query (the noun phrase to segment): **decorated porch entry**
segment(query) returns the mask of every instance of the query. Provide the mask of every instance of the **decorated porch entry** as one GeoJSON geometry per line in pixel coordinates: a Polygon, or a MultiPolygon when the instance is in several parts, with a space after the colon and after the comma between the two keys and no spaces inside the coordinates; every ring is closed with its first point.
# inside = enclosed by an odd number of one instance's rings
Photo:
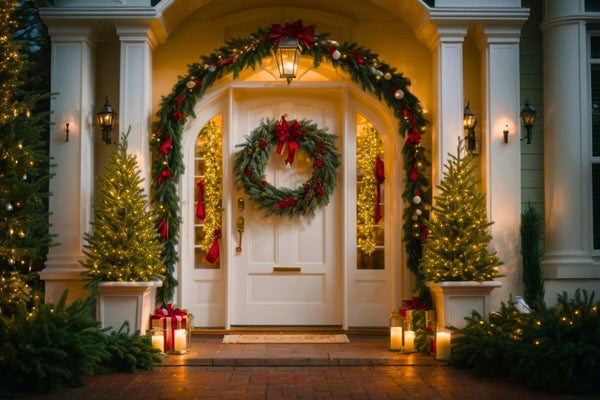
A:
{"type": "MultiPolygon", "coordinates": [[[[194,118],[194,105],[217,80],[232,72],[234,80],[246,68],[256,68],[285,38],[293,38],[300,46],[302,55],[312,57],[314,66],[318,67],[322,61],[331,62],[333,66],[342,70],[365,91],[372,93],[389,106],[399,121],[398,131],[406,140],[403,149],[403,165],[405,170],[403,198],[405,202],[403,228],[408,268],[416,274],[418,289],[422,287],[422,278],[418,272],[418,263],[427,232],[423,222],[428,216],[430,201],[429,181],[424,172],[429,162],[420,143],[427,124],[418,99],[408,91],[409,80],[369,50],[355,43],[330,41],[327,33],[316,34],[312,26],[305,27],[300,20],[285,25],[273,24],[269,29],[260,29],[246,38],[232,39],[209,55],[201,57],[202,62],[191,64],[186,75],[180,78],[169,95],[163,97],[150,146],[157,152],[152,165],[152,204],[157,214],[156,224],[164,245],[163,253],[167,272],[158,298],[166,304],[172,296],[177,282],[173,275],[174,267],[178,260],[177,249],[180,221],[180,200],[177,194],[177,183],[184,170],[182,150],[182,132],[185,121],[190,117],[194,118]]],[[[278,207],[296,209],[297,200],[289,196],[278,207]]],[[[219,230],[215,229],[213,240],[218,250],[219,230]]],[[[311,211],[305,202],[306,209],[299,208],[299,213],[311,211]]]]}

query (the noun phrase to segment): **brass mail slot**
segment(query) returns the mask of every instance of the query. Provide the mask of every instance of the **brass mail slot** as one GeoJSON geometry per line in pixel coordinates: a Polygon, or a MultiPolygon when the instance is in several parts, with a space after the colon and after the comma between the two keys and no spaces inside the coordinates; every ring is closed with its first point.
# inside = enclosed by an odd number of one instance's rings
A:
{"type": "Polygon", "coordinates": [[[273,272],[301,272],[301,267],[273,267],[273,272]]]}

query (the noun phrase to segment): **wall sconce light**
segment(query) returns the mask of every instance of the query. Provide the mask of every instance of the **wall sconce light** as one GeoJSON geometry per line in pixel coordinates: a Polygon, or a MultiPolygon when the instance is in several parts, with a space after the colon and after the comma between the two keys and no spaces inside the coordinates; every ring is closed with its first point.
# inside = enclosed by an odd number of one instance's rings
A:
{"type": "Polygon", "coordinates": [[[475,129],[477,122],[475,114],[471,111],[470,106],[470,102],[468,102],[464,110],[463,121],[463,125],[467,132],[466,140],[467,144],[467,150],[472,152],[476,150],[476,144],[475,129]]]}
{"type": "Polygon", "coordinates": [[[116,113],[112,106],[111,106],[109,102],[108,97],[107,97],[104,105],[101,109],[96,115],[97,124],[102,132],[102,139],[107,145],[111,143],[111,138],[110,134],[112,130],[113,126],[114,120],[116,113]]]}
{"type": "Polygon", "coordinates": [[[71,123],[67,122],[66,121],[65,136],[65,142],[69,142],[69,124],[71,123]]]}
{"type": "Polygon", "coordinates": [[[504,139],[504,143],[508,143],[508,139],[509,131],[508,124],[506,124],[504,129],[503,131],[504,139]]]}
{"type": "Polygon", "coordinates": [[[286,78],[288,85],[294,77],[295,79],[302,48],[298,40],[288,36],[286,36],[278,45],[275,52],[275,57],[277,62],[279,73],[281,78],[286,78]]]}
{"type": "Polygon", "coordinates": [[[531,144],[532,131],[537,113],[537,111],[530,104],[529,100],[527,99],[524,104],[524,106],[520,113],[520,117],[524,127],[525,127],[527,132],[525,136],[520,141],[527,140],[526,144],[531,144]]]}

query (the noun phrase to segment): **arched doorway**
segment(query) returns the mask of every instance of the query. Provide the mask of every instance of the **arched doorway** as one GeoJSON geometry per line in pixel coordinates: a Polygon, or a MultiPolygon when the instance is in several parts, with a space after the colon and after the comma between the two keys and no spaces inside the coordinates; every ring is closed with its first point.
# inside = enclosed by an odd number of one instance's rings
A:
{"type": "MultiPolygon", "coordinates": [[[[385,106],[327,66],[314,69],[307,65],[303,76],[290,87],[277,81],[271,74],[267,62],[262,70],[241,76],[243,80],[224,82],[210,91],[194,107],[196,118],[184,124],[182,146],[186,171],[180,184],[182,223],[178,277],[180,283],[180,303],[196,315],[196,326],[213,327],[283,325],[323,325],[349,327],[386,325],[389,311],[401,296],[409,294],[409,275],[403,268],[401,246],[394,246],[401,238],[402,209],[401,205],[402,189],[401,137],[395,132],[394,117],[385,106]],[[265,218],[233,183],[232,162],[237,145],[264,118],[277,118],[286,113],[291,118],[309,118],[338,136],[337,145],[343,160],[336,192],[328,206],[312,220],[283,221],[277,217],[265,218]],[[199,170],[197,137],[207,123],[216,123],[221,127],[223,153],[223,210],[221,256],[218,265],[206,263],[198,247],[200,223],[194,217],[197,179],[202,176],[199,170]],[[362,173],[357,168],[357,138],[368,125],[380,133],[386,172],[382,202],[385,217],[376,228],[377,250],[365,261],[358,243],[357,199],[362,173]],[[235,252],[240,243],[235,221],[241,216],[246,221],[240,252],[235,252]],[[244,203],[244,210],[238,208],[240,198],[244,203]]],[[[274,156],[266,172],[281,186],[291,186],[304,179],[301,160],[292,168],[283,166],[274,156]]]]}

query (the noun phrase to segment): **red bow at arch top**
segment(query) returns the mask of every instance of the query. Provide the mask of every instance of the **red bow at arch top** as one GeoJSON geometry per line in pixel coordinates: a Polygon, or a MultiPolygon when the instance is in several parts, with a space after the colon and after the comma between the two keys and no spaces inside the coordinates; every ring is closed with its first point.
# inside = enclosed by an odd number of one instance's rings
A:
{"type": "Polygon", "coordinates": [[[294,160],[295,151],[300,147],[297,141],[304,133],[300,130],[300,123],[296,120],[291,124],[286,121],[285,116],[282,116],[280,121],[275,127],[275,134],[279,140],[276,152],[277,154],[282,155],[285,144],[287,143],[288,147],[288,156],[285,161],[287,163],[291,165],[294,160]]]}
{"type": "Polygon", "coordinates": [[[271,30],[268,36],[274,39],[275,46],[287,37],[290,37],[300,41],[308,49],[311,44],[315,42],[314,36],[314,30],[312,26],[305,27],[300,19],[290,24],[291,23],[287,23],[283,26],[279,24],[272,24],[271,30]]]}
{"type": "Polygon", "coordinates": [[[413,296],[412,299],[407,300],[403,300],[402,303],[401,307],[399,310],[399,314],[404,317],[406,317],[406,315],[407,311],[412,310],[423,311],[427,311],[428,307],[424,304],[419,302],[419,297],[417,296],[413,296]]]}

